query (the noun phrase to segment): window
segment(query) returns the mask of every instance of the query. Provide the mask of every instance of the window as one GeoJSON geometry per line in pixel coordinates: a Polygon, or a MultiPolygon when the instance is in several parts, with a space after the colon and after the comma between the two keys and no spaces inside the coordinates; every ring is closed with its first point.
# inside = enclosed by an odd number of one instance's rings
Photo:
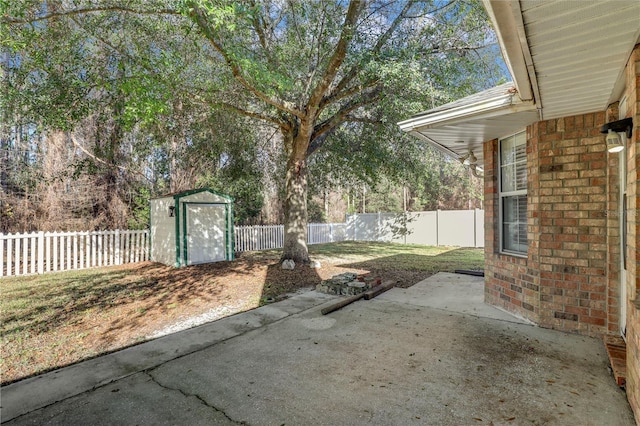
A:
{"type": "Polygon", "coordinates": [[[499,189],[500,219],[501,228],[500,237],[501,241],[500,248],[502,252],[512,254],[527,255],[527,180],[526,157],[526,132],[521,132],[499,141],[500,185],[499,189]]]}

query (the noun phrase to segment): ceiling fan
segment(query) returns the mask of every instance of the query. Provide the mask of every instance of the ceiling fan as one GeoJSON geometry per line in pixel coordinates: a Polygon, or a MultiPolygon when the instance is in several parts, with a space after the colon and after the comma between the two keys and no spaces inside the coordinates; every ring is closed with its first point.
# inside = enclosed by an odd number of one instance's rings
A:
{"type": "Polygon", "coordinates": [[[473,176],[481,179],[484,175],[479,174],[478,171],[483,171],[481,167],[477,167],[478,159],[473,153],[471,149],[467,154],[462,156],[458,158],[461,163],[465,166],[469,168],[473,176]]]}
{"type": "Polygon", "coordinates": [[[477,163],[477,158],[470,149],[469,151],[466,155],[459,157],[460,162],[461,161],[463,165],[467,166],[476,165],[477,163]]]}

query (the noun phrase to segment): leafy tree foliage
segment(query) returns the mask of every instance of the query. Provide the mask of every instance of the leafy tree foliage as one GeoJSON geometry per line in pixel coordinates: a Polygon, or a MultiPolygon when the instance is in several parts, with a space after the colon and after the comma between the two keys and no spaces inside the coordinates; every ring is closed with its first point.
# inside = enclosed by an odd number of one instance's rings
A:
{"type": "MultiPolygon", "coordinates": [[[[126,163],[120,142],[135,133],[131,158],[144,178],[158,180],[157,168],[149,166],[150,162],[162,162],[168,174],[181,169],[187,182],[208,184],[239,195],[260,193],[260,172],[251,164],[265,164],[261,144],[265,139],[278,142],[285,159],[281,177],[284,194],[285,245],[282,257],[307,262],[306,232],[309,177],[318,177],[317,192],[326,192],[327,188],[360,182],[373,187],[386,179],[409,182],[421,174],[425,149],[419,142],[400,133],[395,123],[407,116],[494,83],[500,74],[494,61],[496,53],[486,17],[477,0],[385,1],[271,1],[177,0],[172,2],[103,0],[2,2],[3,45],[9,49],[7,94],[14,118],[26,111],[32,124],[70,131],[89,118],[95,120],[94,158],[104,158],[105,178],[112,185],[120,164],[126,163]],[[26,88],[34,97],[19,99],[26,88]],[[263,137],[275,130],[277,137],[263,137]]],[[[248,217],[256,211],[261,200],[241,205],[248,217]]]]}

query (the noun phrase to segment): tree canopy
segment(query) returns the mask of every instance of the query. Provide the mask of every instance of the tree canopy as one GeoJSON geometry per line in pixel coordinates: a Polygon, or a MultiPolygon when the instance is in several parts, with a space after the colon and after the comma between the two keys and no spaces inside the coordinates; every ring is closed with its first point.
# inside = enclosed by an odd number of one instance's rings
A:
{"type": "MultiPolygon", "coordinates": [[[[430,155],[421,143],[401,133],[395,123],[408,116],[496,83],[501,77],[494,37],[479,0],[383,1],[268,1],[182,0],[170,1],[100,0],[0,1],[4,55],[3,114],[5,121],[67,132],[90,129],[80,143],[93,155],[92,164],[102,166],[108,187],[118,187],[122,174],[137,173],[147,179],[157,179],[159,161],[169,169],[186,171],[195,163],[198,177],[189,182],[234,187],[238,193],[256,190],[264,183],[253,165],[265,165],[267,152],[282,152],[283,166],[272,171],[281,174],[284,204],[285,242],[283,257],[307,262],[306,232],[309,177],[322,181],[322,185],[359,182],[372,186],[386,179],[407,182],[421,174],[421,156],[430,155]]],[[[247,212],[255,211],[259,203],[246,202],[247,212]]],[[[11,132],[5,128],[3,139],[9,140],[11,132]]]]}

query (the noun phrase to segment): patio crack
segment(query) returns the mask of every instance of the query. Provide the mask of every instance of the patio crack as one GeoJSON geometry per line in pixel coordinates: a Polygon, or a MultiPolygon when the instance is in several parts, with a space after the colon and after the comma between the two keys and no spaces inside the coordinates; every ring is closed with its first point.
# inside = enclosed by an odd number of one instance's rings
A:
{"type": "Polygon", "coordinates": [[[188,393],[181,389],[168,386],[162,383],[158,380],[149,372],[144,372],[153,382],[164,389],[172,391],[177,392],[188,398],[193,397],[197,399],[202,404],[218,413],[222,414],[224,417],[232,423],[238,425],[250,426],[250,424],[243,421],[238,421],[233,419],[224,411],[208,403],[204,398],[197,394],[193,393],[188,393]]]}

